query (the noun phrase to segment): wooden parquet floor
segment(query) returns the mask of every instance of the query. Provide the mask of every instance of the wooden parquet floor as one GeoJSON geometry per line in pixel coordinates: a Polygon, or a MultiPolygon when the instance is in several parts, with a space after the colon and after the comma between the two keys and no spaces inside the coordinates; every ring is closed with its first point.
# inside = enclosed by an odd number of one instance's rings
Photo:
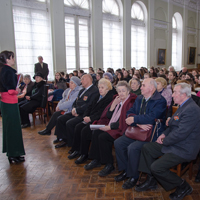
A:
{"type": "MultiPolygon", "coordinates": [[[[117,169],[107,177],[103,178],[98,176],[97,172],[101,170],[104,167],[89,171],[83,169],[84,164],[77,166],[74,162],[74,160],[67,159],[69,147],[64,147],[56,150],[52,142],[55,138],[52,131],[52,136],[40,136],[37,132],[45,128],[45,124],[40,124],[40,120],[36,120],[37,126],[29,128],[23,130],[23,135],[26,154],[26,161],[23,163],[10,165],[5,154],[0,153],[0,200],[66,200],[133,200],[167,200],[170,193],[165,191],[161,186],[155,191],[142,192],[140,193],[133,190],[135,189],[123,190],[122,187],[123,182],[117,183],[114,180],[114,176],[118,174],[117,169]]],[[[191,184],[194,190],[192,194],[184,198],[186,200],[200,200],[200,184],[195,183],[194,179],[198,168],[198,164],[194,164],[194,172],[193,179],[189,181],[187,172],[183,177],[191,184]]],[[[0,145],[2,149],[2,132],[1,117],[0,120],[0,145]]]]}

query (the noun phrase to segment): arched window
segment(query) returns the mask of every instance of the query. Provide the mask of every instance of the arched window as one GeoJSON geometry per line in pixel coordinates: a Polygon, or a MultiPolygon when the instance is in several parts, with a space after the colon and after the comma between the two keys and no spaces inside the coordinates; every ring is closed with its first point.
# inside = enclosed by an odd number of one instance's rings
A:
{"type": "Polygon", "coordinates": [[[172,18],[172,61],[172,65],[176,70],[180,70],[182,66],[182,34],[182,18],[180,14],[176,12],[172,18]]]}
{"type": "Polygon", "coordinates": [[[120,10],[118,2],[115,0],[103,0],[102,2],[103,22],[103,66],[105,70],[109,67],[113,68],[115,70],[119,68],[122,68],[122,28],[120,16],[120,10]]]}
{"type": "Polygon", "coordinates": [[[146,10],[144,5],[141,4],[143,3],[136,2],[132,5],[131,14],[132,19],[131,22],[131,63],[132,67],[134,67],[139,68],[143,66],[146,67],[147,65],[147,34],[145,13],[144,10],[146,10]]]}
{"type": "Polygon", "coordinates": [[[48,63],[49,70],[49,74],[48,78],[53,79],[52,51],[51,42],[50,27],[49,14],[47,8],[46,0],[40,0],[30,1],[24,0],[18,1],[12,0],[13,8],[13,17],[14,25],[15,43],[16,49],[17,69],[18,73],[29,74],[32,76],[34,75],[34,64],[38,62],[37,57],[42,55],[45,63],[48,63]]]}
{"type": "Polygon", "coordinates": [[[91,66],[90,45],[90,28],[89,24],[90,16],[90,12],[89,1],[87,0],[64,0],[65,8],[65,35],[66,57],[66,61],[67,65],[66,68],[68,73],[69,73],[76,69],[81,69],[85,71],[86,72],[88,72],[89,66],[91,66]]]}

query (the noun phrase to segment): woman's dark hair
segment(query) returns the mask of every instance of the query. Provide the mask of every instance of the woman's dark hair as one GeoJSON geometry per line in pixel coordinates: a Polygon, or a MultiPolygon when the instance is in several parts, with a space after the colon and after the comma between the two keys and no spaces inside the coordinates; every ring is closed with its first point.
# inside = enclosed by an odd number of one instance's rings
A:
{"type": "Polygon", "coordinates": [[[10,59],[11,57],[14,58],[14,53],[11,51],[9,51],[5,50],[7,51],[2,51],[0,54],[0,63],[6,64],[6,59],[10,59]]]}
{"type": "Polygon", "coordinates": [[[64,76],[65,76],[65,73],[64,72],[60,72],[61,75],[64,76]]]}
{"type": "Polygon", "coordinates": [[[100,77],[100,79],[103,78],[103,72],[97,72],[97,73],[100,77]]]}

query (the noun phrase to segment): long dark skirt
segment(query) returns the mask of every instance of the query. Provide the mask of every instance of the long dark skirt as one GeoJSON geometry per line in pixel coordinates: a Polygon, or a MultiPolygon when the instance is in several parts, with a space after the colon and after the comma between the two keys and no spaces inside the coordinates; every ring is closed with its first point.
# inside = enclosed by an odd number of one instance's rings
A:
{"type": "Polygon", "coordinates": [[[0,102],[1,106],[2,121],[3,131],[3,148],[2,152],[5,153],[7,152],[7,156],[10,157],[17,157],[23,155],[25,155],[25,152],[23,142],[22,134],[20,117],[19,112],[19,108],[18,104],[9,104],[2,102],[0,102]]]}

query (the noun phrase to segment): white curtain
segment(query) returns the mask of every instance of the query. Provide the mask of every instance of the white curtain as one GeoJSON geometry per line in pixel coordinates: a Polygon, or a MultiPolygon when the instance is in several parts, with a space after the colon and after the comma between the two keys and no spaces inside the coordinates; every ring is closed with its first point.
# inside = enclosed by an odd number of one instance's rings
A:
{"type": "Polygon", "coordinates": [[[110,21],[104,20],[103,23],[103,62],[104,68],[105,70],[110,67],[114,69],[115,70],[119,68],[122,68],[122,48],[121,29],[121,24],[120,22],[110,21]]]}
{"type": "Polygon", "coordinates": [[[73,16],[75,17],[66,16],[65,19],[65,32],[66,50],[66,54],[67,72],[70,73],[75,69],[80,69],[84,70],[84,72],[88,73],[89,63],[89,30],[88,19],[80,17],[81,16],[73,16]]]}
{"type": "Polygon", "coordinates": [[[172,34],[172,67],[173,65],[176,70],[177,67],[177,33],[175,30],[172,34]]]}
{"type": "Polygon", "coordinates": [[[13,6],[14,29],[15,35],[16,50],[17,64],[18,73],[29,74],[32,76],[34,75],[34,64],[39,61],[36,59],[39,55],[43,56],[44,62],[48,64],[50,72],[48,78],[53,79],[52,55],[50,35],[49,19],[46,11],[20,7],[16,6],[13,6]]]}

